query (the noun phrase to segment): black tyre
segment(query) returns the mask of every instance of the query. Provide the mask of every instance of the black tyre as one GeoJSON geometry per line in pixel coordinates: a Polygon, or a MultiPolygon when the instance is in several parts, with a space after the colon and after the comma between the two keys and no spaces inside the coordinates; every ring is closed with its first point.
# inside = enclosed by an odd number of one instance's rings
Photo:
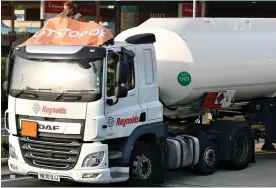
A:
{"type": "Polygon", "coordinates": [[[233,138],[233,142],[231,150],[231,157],[229,162],[228,163],[227,167],[231,169],[239,170],[243,169],[247,167],[251,161],[253,154],[254,156],[253,143],[253,135],[246,129],[241,129],[233,138]]]}
{"type": "Polygon", "coordinates": [[[133,186],[152,186],[153,182],[153,177],[154,173],[157,173],[156,163],[154,159],[154,154],[147,143],[143,142],[136,142],[133,148],[130,160],[130,177],[128,181],[128,185],[133,186]]]}
{"type": "Polygon", "coordinates": [[[203,150],[201,150],[201,152],[198,164],[196,166],[192,167],[191,171],[196,174],[203,175],[208,175],[212,174],[217,171],[218,157],[218,148],[215,142],[211,140],[208,140],[208,143],[205,145],[203,150]]]}

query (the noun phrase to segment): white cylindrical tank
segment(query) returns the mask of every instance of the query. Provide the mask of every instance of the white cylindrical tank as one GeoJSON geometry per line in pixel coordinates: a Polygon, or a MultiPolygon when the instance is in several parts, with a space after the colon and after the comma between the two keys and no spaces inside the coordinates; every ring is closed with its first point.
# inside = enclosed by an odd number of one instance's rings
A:
{"type": "Polygon", "coordinates": [[[245,101],[260,97],[270,96],[276,92],[276,19],[226,18],[155,18],[149,20],[137,27],[125,31],[118,35],[114,40],[121,41],[136,34],[147,33],[151,33],[155,34],[156,40],[154,44],[157,62],[158,79],[160,90],[160,96],[162,100],[167,106],[172,107],[188,106],[192,103],[197,101],[204,93],[212,91],[235,90],[234,101],[245,101]]]}

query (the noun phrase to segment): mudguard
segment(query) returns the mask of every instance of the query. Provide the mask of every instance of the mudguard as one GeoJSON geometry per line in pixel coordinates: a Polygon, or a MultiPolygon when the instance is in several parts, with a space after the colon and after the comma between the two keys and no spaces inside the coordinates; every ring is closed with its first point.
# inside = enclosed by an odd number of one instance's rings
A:
{"type": "Polygon", "coordinates": [[[168,126],[166,123],[162,122],[157,122],[159,123],[148,124],[142,125],[137,127],[132,133],[121,145],[121,151],[123,152],[122,157],[120,161],[121,164],[125,164],[125,165],[129,164],[131,153],[133,146],[137,139],[142,136],[148,134],[153,134],[155,135],[157,139],[167,138],[168,132],[168,126]]]}
{"type": "MultiPolygon", "coordinates": [[[[248,129],[251,134],[252,132],[252,138],[254,138],[250,125],[247,122],[243,121],[239,121],[221,120],[216,120],[210,124],[209,131],[208,130],[209,135],[215,138],[219,149],[219,160],[224,160],[226,161],[230,159],[231,155],[231,150],[233,142],[232,138],[239,130],[244,129],[248,129]]],[[[255,152],[255,148],[254,146],[254,150],[255,152]]],[[[251,141],[254,142],[254,140],[251,141]]]]}

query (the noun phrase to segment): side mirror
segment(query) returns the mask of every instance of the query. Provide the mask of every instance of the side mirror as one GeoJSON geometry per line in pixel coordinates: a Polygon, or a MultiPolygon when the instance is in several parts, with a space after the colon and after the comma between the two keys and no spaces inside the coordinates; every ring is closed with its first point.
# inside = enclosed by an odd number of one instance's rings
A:
{"type": "Polygon", "coordinates": [[[116,79],[115,95],[116,99],[115,103],[112,99],[107,99],[107,104],[110,105],[110,106],[115,104],[118,103],[119,99],[119,98],[123,98],[127,97],[128,93],[128,89],[120,85],[126,83],[127,83],[129,74],[129,70],[128,63],[124,61],[119,61],[117,64],[116,70],[116,74],[115,81],[116,79]]]}
{"type": "Polygon", "coordinates": [[[121,50],[123,53],[124,54],[131,58],[134,58],[135,57],[135,53],[131,50],[127,50],[126,48],[122,47],[121,50]]]}
{"type": "Polygon", "coordinates": [[[8,96],[9,92],[9,84],[12,72],[14,61],[13,53],[11,50],[8,55],[7,62],[6,60],[5,72],[5,76],[7,80],[6,79],[3,83],[3,86],[2,87],[4,91],[5,91],[7,96],[8,96]]]}
{"type": "Polygon", "coordinates": [[[10,54],[9,54],[5,63],[5,77],[8,78],[9,74],[9,67],[10,63],[9,65],[10,58],[10,54]]]}
{"type": "Polygon", "coordinates": [[[8,89],[8,81],[6,80],[4,81],[3,82],[3,86],[2,86],[4,91],[6,92],[8,89]]]}
{"type": "Polygon", "coordinates": [[[127,97],[128,93],[128,92],[127,88],[120,86],[116,86],[115,91],[115,97],[118,98],[123,98],[127,97]]]}
{"type": "Polygon", "coordinates": [[[10,73],[12,64],[13,64],[12,61],[12,51],[10,51],[8,55],[5,67],[5,77],[8,78],[9,78],[10,73]]]}
{"type": "Polygon", "coordinates": [[[126,83],[129,75],[128,74],[128,63],[124,61],[121,61],[117,63],[116,76],[116,83],[119,84],[126,83]]]}
{"type": "Polygon", "coordinates": [[[77,61],[78,64],[81,68],[86,69],[90,69],[91,68],[91,64],[90,66],[89,61],[82,59],[81,59],[77,61]]]}

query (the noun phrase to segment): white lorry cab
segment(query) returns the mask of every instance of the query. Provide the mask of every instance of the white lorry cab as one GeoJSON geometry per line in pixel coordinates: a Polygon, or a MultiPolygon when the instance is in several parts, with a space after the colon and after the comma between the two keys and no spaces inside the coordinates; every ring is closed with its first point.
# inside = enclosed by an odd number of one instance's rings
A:
{"type": "Polygon", "coordinates": [[[135,185],[164,184],[166,171],[184,168],[193,173],[207,175],[214,173],[219,162],[223,162],[226,166],[237,169],[244,169],[255,160],[254,139],[258,137],[251,125],[260,124],[265,125],[266,146],[271,148],[276,139],[276,96],[276,19],[214,18],[174,18],[168,19],[156,18],[149,20],[137,27],[124,31],[107,43],[98,46],[43,44],[21,46],[10,53],[6,71],[7,80],[4,85],[8,95],[8,109],[5,114],[5,125],[9,132],[9,169],[16,174],[33,176],[43,180],[55,181],[70,180],[78,182],[97,183],[128,182],[135,185]],[[243,115],[243,121],[223,120],[223,116],[243,115]],[[206,113],[212,113],[212,119],[208,124],[203,121],[206,113]],[[229,22],[242,23],[242,27],[229,26],[229,22]]]}

